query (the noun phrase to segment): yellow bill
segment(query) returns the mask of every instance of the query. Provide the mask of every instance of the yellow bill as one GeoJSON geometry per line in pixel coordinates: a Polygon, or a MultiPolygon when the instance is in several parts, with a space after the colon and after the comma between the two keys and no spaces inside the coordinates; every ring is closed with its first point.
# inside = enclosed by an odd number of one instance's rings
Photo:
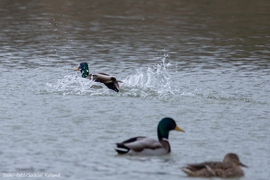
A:
{"type": "Polygon", "coordinates": [[[176,126],[174,130],[180,131],[181,132],[185,132],[185,131],[177,126],[176,126]]]}

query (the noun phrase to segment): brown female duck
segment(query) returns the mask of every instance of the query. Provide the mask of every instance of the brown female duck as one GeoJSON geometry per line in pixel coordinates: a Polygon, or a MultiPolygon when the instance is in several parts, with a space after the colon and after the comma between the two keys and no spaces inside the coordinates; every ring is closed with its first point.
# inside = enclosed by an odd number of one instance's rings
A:
{"type": "Polygon", "coordinates": [[[238,156],[233,153],[229,153],[224,157],[223,162],[205,162],[197,164],[189,164],[181,169],[189,176],[198,177],[219,177],[226,178],[239,177],[244,176],[244,173],[240,166],[244,167],[248,167],[247,166],[241,163],[238,156]]]}

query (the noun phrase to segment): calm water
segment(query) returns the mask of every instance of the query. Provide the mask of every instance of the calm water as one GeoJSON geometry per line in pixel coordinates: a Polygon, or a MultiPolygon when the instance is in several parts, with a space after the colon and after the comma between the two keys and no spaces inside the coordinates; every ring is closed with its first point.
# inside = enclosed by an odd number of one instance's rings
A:
{"type": "Polygon", "coordinates": [[[111,180],[128,179],[168,179],[172,180],[189,179],[179,168],[188,163],[209,160],[221,161],[227,152],[236,152],[243,163],[249,166],[242,179],[259,180],[269,179],[270,155],[270,118],[270,1],[212,1],[208,0],[198,1],[175,0],[161,1],[111,1],[107,0],[97,1],[76,0],[56,1],[42,1],[20,0],[8,1],[0,0],[0,116],[1,122],[0,145],[0,163],[1,179],[19,179],[15,178],[3,178],[4,174],[30,173],[44,176],[29,179],[47,179],[43,174],[48,173],[60,174],[60,179],[107,179],[111,180]],[[113,149],[115,143],[137,135],[144,135],[157,138],[156,127],[159,120],[166,116],[173,117],[185,133],[170,132],[172,154],[160,157],[136,157],[118,156],[113,149]],[[81,78],[80,74],[72,70],[82,61],[89,62],[91,72],[104,72],[112,74],[124,82],[120,93],[116,93],[99,84],[81,78]]]}

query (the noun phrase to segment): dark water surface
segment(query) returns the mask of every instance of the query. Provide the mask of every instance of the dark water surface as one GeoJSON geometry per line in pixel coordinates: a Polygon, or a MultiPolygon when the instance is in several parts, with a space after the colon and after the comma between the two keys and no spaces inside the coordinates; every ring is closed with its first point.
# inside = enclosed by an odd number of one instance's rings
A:
{"type": "Polygon", "coordinates": [[[0,0],[0,109],[1,129],[0,138],[1,178],[10,175],[17,179],[16,174],[41,175],[30,179],[46,179],[45,173],[54,173],[60,179],[190,179],[178,168],[190,162],[199,162],[207,160],[221,160],[227,152],[236,152],[243,163],[249,166],[242,179],[265,180],[269,178],[270,157],[269,153],[270,141],[270,105],[270,0],[246,1],[242,0],[230,1],[191,0],[143,1],[103,0],[99,1],[73,0],[60,1],[0,0]],[[156,137],[156,127],[159,120],[165,116],[173,117],[185,133],[171,132],[170,138],[172,154],[160,157],[129,157],[117,156],[113,149],[115,143],[137,135],[156,137]],[[120,94],[110,91],[103,85],[81,78],[79,73],[72,71],[82,61],[89,62],[90,72],[105,72],[114,75],[122,81],[120,94]]]}

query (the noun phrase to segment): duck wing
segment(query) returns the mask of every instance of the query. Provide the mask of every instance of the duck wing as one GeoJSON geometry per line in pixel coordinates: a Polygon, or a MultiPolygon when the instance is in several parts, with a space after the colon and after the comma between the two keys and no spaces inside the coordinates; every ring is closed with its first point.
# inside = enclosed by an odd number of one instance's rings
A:
{"type": "Polygon", "coordinates": [[[235,169],[228,164],[220,162],[203,162],[205,163],[193,164],[189,164],[185,167],[182,168],[182,169],[186,174],[190,176],[201,177],[232,177],[236,174],[241,174],[241,169],[239,168],[235,169]],[[240,172],[238,173],[238,169],[240,169],[240,172]]]}
{"type": "Polygon", "coordinates": [[[115,82],[116,80],[116,78],[107,74],[103,73],[98,73],[93,75],[93,80],[97,82],[101,82],[105,84],[108,83],[115,82]]]}
{"type": "Polygon", "coordinates": [[[104,73],[98,73],[94,75],[93,74],[93,79],[94,81],[104,83],[108,88],[113,90],[117,92],[119,92],[120,85],[117,83],[122,81],[117,81],[116,78],[108,74],[104,73]]]}
{"type": "Polygon", "coordinates": [[[117,80],[114,76],[104,73],[100,72],[102,73],[97,73],[97,74],[109,77],[112,77],[113,78],[113,82],[114,81],[122,83],[124,82],[120,80],[117,80]]]}
{"type": "Polygon", "coordinates": [[[113,82],[109,83],[104,83],[107,87],[108,88],[117,92],[119,92],[119,84],[116,82],[113,82]]]}
{"type": "Polygon", "coordinates": [[[237,165],[235,165],[231,163],[217,162],[206,162],[202,164],[204,164],[206,168],[202,170],[211,176],[227,178],[234,177],[239,177],[244,176],[244,174],[241,168],[237,165]]]}
{"type": "Polygon", "coordinates": [[[99,74],[107,76],[111,76],[111,75],[101,72],[99,73],[97,74],[99,74]]]}
{"type": "Polygon", "coordinates": [[[221,162],[202,162],[204,163],[192,164],[188,164],[188,167],[193,170],[198,170],[209,167],[214,168],[224,168],[224,164],[221,162]]]}
{"type": "Polygon", "coordinates": [[[168,152],[161,143],[161,142],[151,138],[140,136],[136,137],[134,137],[120,143],[116,143],[117,148],[116,146],[115,150],[120,154],[129,154],[133,155],[137,154],[146,155],[159,155],[168,153],[168,152]]]}

